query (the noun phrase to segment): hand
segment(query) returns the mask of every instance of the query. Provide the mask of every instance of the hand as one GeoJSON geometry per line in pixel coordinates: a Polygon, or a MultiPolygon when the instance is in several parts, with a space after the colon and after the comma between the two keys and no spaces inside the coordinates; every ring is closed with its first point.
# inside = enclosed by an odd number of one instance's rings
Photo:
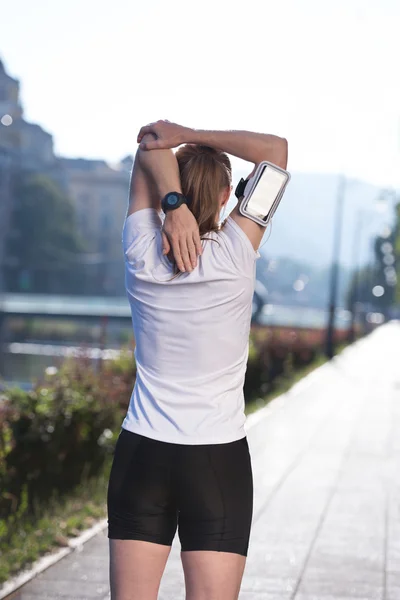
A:
{"type": "Polygon", "coordinates": [[[197,221],[185,203],[178,208],[167,212],[162,233],[163,237],[163,253],[168,254],[171,250],[171,244],[174,258],[178,269],[183,272],[187,271],[190,272],[197,266],[197,256],[202,254],[202,248],[197,221]]]}
{"type": "Polygon", "coordinates": [[[188,138],[187,134],[190,130],[189,128],[164,120],[160,120],[141,128],[137,138],[137,142],[140,143],[140,149],[145,150],[161,149],[174,148],[186,142],[188,138]],[[156,134],[157,139],[153,141],[146,141],[141,143],[142,138],[149,133],[156,134]]]}

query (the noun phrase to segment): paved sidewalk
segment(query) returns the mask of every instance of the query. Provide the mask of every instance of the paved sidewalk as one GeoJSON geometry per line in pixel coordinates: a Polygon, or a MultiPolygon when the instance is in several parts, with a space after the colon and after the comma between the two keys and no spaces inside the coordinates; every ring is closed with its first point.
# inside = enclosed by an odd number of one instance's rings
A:
{"type": "MultiPolygon", "coordinates": [[[[299,383],[290,392],[249,418],[249,439],[255,479],[255,509],[249,555],[240,596],[240,600],[400,600],[400,323],[389,323],[346,350],[336,359],[299,383]]],[[[40,575],[14,597],[19,600],[39,600],[108,598],[108,543],[104,532],[40,575]]],[[[179,600],[184,598],[183,576],[181,572],[178,543],[174,544],[160,590],[160,600],[179,600]]]]}

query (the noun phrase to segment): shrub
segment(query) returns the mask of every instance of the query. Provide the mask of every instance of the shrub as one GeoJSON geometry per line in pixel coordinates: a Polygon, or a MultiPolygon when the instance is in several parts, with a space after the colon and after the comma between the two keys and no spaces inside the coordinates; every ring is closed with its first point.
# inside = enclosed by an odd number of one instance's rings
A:
{"type": "MultiPolygon", "coordinates": [[[[6,391],[0,402],[0,538],[11,534],[12,524],[18,525],[25,518],[31,522],[56,498],[63,498],[80,483],[98,475],[109,461],[121,423],[127,409],[135,378],[135,366],[132,352],[125,348],[116,360],[101,361],[95,369],[86,354],[66,361],[59,370],[49,371],[27,392],[14,387],[6,391]]],[[[254,328],[250,339],[249,356],[245,386],[246,402],[271,392],[283,379],[292,376],[293,370],[311,363],[319,350],[321,340],[312,332],[301,332],[286,328],[274,329],[254,328]]]]}
{"type": "Polygon", "coordinates": [[[127,408],[134,381],[134,368],[132,358],[127,363],[127,352],[123,352],[118,360],[96,372],[92,367],[89,359],[84,356],[66,361],[60,370],[52,374],[48,374],[29,391],[12,388],[7,391],[1,405],[0,428],[0,515],[6,516],[19,510],[22,497],[26,491],[26,511],[30,514],[35,513],[38,506],[49,499],[53,494],[65,494],[84,478],[97,474],[114,448],[115,437],[121,422],[123,411],[127,408]]]}
{"type": "Polygon", "coordinates": [[[322,348],[322,336],[314,330],[294,330],[290,328],[274,328],[254,327],[250,338],[249,355],[244,390],[246,402],[251,402],[254,398],[270,393],[281,382],[282,378],[290,378],[295,370],[306,366],[312,363],[322,348]]]}

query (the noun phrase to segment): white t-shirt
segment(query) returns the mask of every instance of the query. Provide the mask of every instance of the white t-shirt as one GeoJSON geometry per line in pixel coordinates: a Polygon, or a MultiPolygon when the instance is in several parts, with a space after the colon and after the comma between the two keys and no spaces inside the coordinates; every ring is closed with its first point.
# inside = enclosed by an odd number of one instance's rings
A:
{"type": "Polygon", "coordinates": [[[172,443],[187,444],[215,444],[235,441],[245,436],[244,425],[245,421],[243,387],[248,355],[248,344],[255,276],[256,258],[260,255],[253,248],[249,239],[233,219],[229,218],[221,231],[206,235],[213,240],[203,241],[203,253],[195,270],[174,277],[174,270],[168,258],[162,255],[161,218],[155,209],[148,208],[137,211],[126,218],[123,229],[122,238],[125,261],[125,277],[126,289],[131,308],[135,341],[136,381],[122,428],[150,438],[172,443]]]}

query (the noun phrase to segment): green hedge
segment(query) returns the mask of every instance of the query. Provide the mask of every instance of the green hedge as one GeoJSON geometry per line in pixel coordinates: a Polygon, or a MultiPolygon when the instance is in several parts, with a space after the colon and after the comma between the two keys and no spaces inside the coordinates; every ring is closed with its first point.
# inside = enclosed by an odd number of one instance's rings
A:
{"type": "Polygon", "coordinates": [[[244,390],[246,403],[250,403],[256,398],[269,394],[279,387],[283,379],[291,379],[295,371],[302,369],[312,363],[321,352],[322,339],[312,331],[296,331],[284,328],[275,329],[265,328],[253,328],[250,339],[249,354],[244,390]]]}
{"type": "Polygon", "coordinates": [[[0,403],[0,514],[2,519],[18,513],[21,518],[21,504],[26,514],[37,514],[54,493],[64,494],[79,484],[82,480],[98,473],[113,450],[116,435],[120,425],[122,413],[127,408],[134,378],[134,365],[131,353],[123,352],[119,360],[103,364],[101,371],[96,371],[88,358],[83,357],[67,360],[61,369],[53,374],[48,374],[29,391],[11,388],[4,394],[0,403]]]}
{"type": "MultiPolygon", "coordinates": [[[[135,367],[132,352],[125,349],[118,360],[103,362],[100,370],[93,367],[91,361],[84,356],[67,360],[59,371],[46,375],[29,391],[12,388],[3,393],[0,403],[0,542],[12,534],[13,526],[25,518],[40,517],[53,498],[66,496],[83,481],[101,473],[111,456],[123,417],[127,409],[135,377],[135,367]]],[[[280,335],[267,329],[254,329],[251,336],[249,357],[245,388],[246,402],[271,392],[281,377],[289,377],[294,370],[312,362],[319,348],[319,340],[282,329],[280,335]]]]}

